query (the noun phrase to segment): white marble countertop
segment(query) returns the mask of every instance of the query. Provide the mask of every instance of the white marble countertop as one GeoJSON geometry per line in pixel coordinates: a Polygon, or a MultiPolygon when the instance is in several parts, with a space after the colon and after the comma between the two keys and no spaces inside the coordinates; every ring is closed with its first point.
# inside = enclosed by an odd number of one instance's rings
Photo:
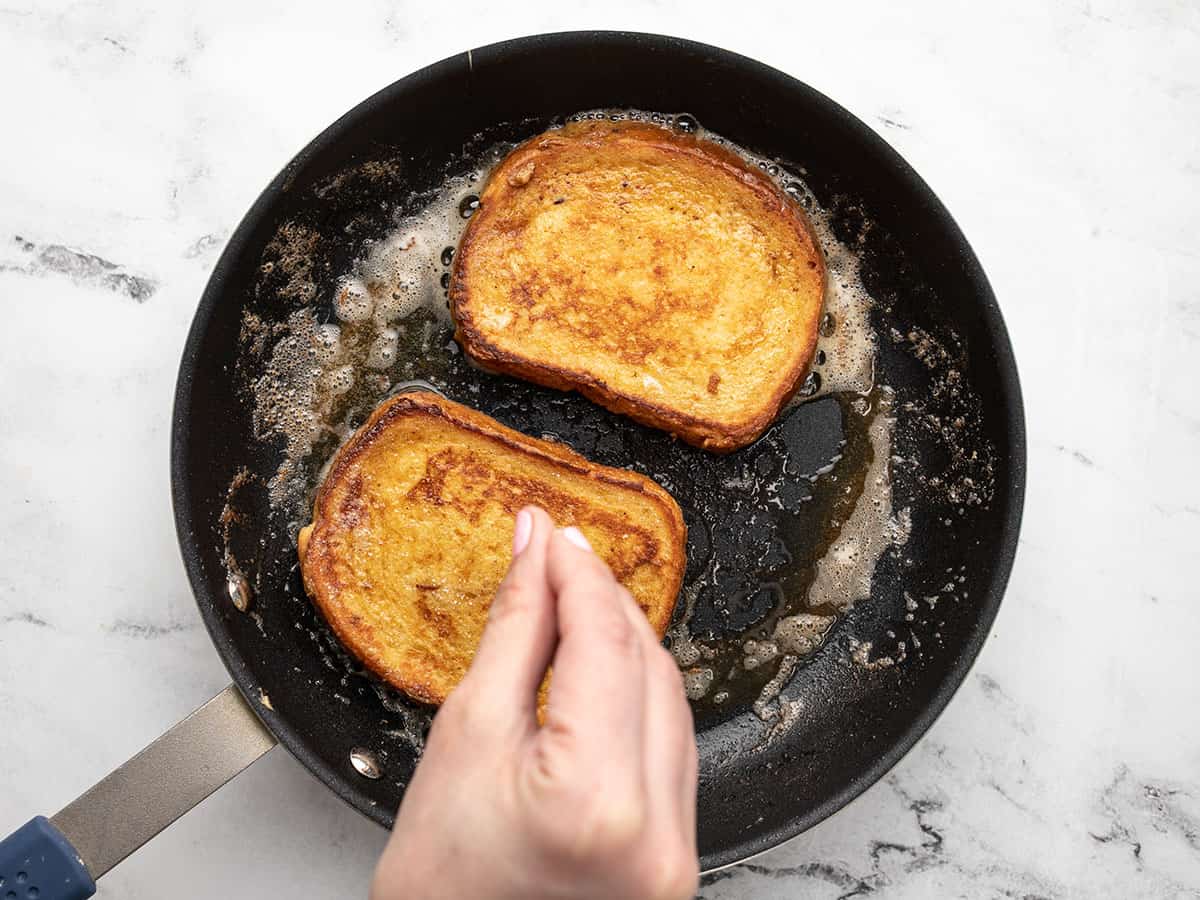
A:
{"type": "MultiPolygon", "coordinates": [[[[178,357],[196,302],[223,243],[265,183],[314,133],[372,91],[420,66],[462,49],[521,34],[587,26],[677,33],[751,55],[807,80],[871,124],[923,174],[959,221],[987,269],[1011,329],[1025,390],[1030,445],[1027,511],[1016,569],[992,638],[949,710],[893,773],[833,819],[752,863],[705,879],[705,898],[1200,897],[1200,593],[1193,575],[1200,532],[1200,8],[1186,0],[895,4],[727,4],[659,3],[507,4],[271,3],[154,4],[5,0],[0,14],[0,414],[0,834],[37,812],[51,813],[228,681],[199,620],[177,551],[169,497],[168,426],[178,357]]],[[[277,750],[105,878],[99,896],[132,900],[255,896],[362,897],[384,835],[277,750]]]]}

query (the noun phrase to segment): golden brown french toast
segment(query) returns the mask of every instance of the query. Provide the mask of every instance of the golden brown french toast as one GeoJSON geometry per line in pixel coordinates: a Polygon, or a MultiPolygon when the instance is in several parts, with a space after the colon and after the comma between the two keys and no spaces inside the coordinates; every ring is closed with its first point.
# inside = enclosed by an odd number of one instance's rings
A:
{"type": "Polygon", "coordinates": [[[586,120],[548,131],[518,147],[493,170],[456,252],[449,295],[458,340],[467,354],[482,366],[558,389],[576,390],[601,405],[712,451],[727,452],[754,441],[768,426],[805,377],[814,355],[824,295],[825,273],[822,254],[801,208],[764,173],[715,143],[644,122],[586,120]]]}
{"type": "Polygon", "coordinates": [[[465,674],[479,642],[493,597],[510,561],[515,516],[521,507],[533,503],[545,509],[559,526],[576,525],[636,600],[661,638],[670,622],[685,567],[685,528],[679,507],[665,490],[641,475],[592,463],[561,445],[524,436],[473,410],[429,392],[413,390],[384,402],[337,453],[315,501],[312,524],[301,530],[298,547],[307,591],[346,649],[383,680],[421,702],[442,703],[465,674]]]}

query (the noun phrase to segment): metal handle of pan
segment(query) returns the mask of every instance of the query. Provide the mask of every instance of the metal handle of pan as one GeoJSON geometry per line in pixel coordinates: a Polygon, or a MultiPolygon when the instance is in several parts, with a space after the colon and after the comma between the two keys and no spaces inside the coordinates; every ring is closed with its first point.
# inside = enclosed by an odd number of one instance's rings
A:
{"type": "Polygon", "coordinates": [[[275,746],[275,737],[264,727],[232,684],[135,755],[51,818],[35,817],[0,843],[0,900],[82,900],[95,893],[96,880],[275,746]]]}

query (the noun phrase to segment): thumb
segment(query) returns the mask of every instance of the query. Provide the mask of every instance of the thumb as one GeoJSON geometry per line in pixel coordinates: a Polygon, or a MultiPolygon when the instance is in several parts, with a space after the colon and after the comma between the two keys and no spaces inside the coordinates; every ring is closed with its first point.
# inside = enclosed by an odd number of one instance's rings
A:
{"type": "Polygon", "coordinates": [[[556,639],[556,618],[554,597],[546,577],[547,547],[555,526],[548,514],[538,507],[526,507],[518,513],[514,526],[514,556],[507,573],[496,592],[482,638],[464,682],[471,682],[471,692],[486,708],[504,712],[506,716],[515,710],[532,724],[536,705],[536,693],[553,655],[556,639]]]}

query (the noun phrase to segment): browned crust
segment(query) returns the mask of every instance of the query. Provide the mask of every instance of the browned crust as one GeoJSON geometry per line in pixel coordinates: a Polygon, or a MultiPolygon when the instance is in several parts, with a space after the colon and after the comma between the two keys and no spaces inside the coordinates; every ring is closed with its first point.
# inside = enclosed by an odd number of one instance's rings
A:
{"type": "Polygon", "coordinates": [[[662,637],[670,623],[686,567],[686,528],[680,508],[671,495],[653,480],[631,471],[598,465],[563,445],[530,437],[505,426],[486,415],[428,391],[418,390],[396,395],[376,408],[368,419],[338,451],[314,501],[313,522],[298,535],[298,548],[306,591],[343,646],[379,678],[417,700],[436,705],[446,698],[417,672],[386,668],[374,650],[377,641],[350,617],[344,616],[330,589],[336,580],[325,524],[338,521],[337,512],[331,509],[336,485],[344,481],[355,462],[374,444],[382,433],[402,418],[423,416],[439,418],[505,448],[559,466],[574,475],[645,495],[663,509],[669,524],[663,546],[671,551],[664,602],[654,607],[655,615],[647,617],[658,635],[662,637]]]}
{"type": "Polygon", "coordinates": [[[673,433],[686,442],[717,453],[727,453],[751,443],[768,428],[784,405],[793,397],[812,364],[818,337],[817,321],[808,331],[808,341],[798,346],[795,359],[782,383],[740,422],[722,422],[691,415],[686,411],[614,389],[592,374],[500,349],[473,321],[469,280],[463,274],[480,234],[485,233],[503,197],[522,182],[509,183],[509,175],[518,173],[543,151],[576,140],[586,140],[617,131],[633,139],[648,142],[664,152],[699,158],[751,188],[762,200],[767,209],[792,229],[818,266],[821,284],[825,284],[826,273],[823,255],[802,208],[763,173],[732,152],[716,144],[658,126],[640,123],[606,123],[582,122],[538,135],[513,150],[492,172],[481,196],[480,208],[467,225],[455,255],[449,294],[457,341],[474,361],[489,370],[517,376],[554,389],[577,392],[606,408],[646,425],[673,433]]]}

